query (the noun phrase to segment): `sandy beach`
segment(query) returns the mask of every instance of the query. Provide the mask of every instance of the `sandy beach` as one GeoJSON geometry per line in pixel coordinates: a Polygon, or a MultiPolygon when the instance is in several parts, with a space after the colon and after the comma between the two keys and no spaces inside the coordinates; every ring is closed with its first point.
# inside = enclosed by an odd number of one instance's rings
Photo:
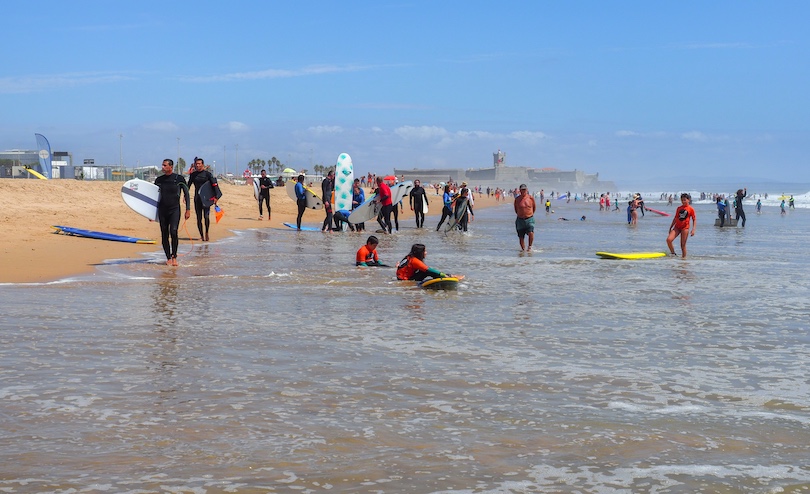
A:
{"type": "MultiPolygon", "coordinates": [[[[4,261],[0,282],[47,282],[78,274],[92,272],[94,266],[108,259],[134,258],[145,252],[162,251],[158,224],[147,220],[134,212],[122,201],[120,190],[123,182],[1,179],[0,194],[4,199],[0,217],[3,233],[2,253],[4,261]],[[76,237],[56,233],[52,225],[58,225],[158,240],[156,245],[133,244],[76,237]]],[[[260,221],[252,187],[221,183],[223,195],[220,204],[226,215],[216,225],[213,218],[209,239],[213,242],[233,234],[234,230],[257,228],[284,228],[282,222],[295,222],[297,208],[283,187],[271,190],[272,219],[260,221]]],[[[180,225],[181,253],[187,253],[190,247],[199,243],[193,206],[191,218],[180,225]]],[[[430,188],[427,192],[432,207],[425,226],[436,225],[441,199],[430,188]]],[[[308,211],[304,215],[304,223],[320,225],[324,217],[323,211],[308,211]]],[[[495,205],[495,199],[476,195],[475,209],[495,205]]],[[[413,222],[413,214],[406,205],[404,214],[400,214],[400,222],[413,222]]]]}

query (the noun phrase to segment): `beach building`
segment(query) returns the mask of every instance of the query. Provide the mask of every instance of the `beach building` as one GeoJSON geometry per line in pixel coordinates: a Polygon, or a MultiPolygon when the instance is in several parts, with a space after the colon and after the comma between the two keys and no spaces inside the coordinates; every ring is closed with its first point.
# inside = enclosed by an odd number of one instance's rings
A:
{"type": "Polygon", "coordinates": [[[508,188],[513,188],[522,183],[526,183],[533,189],[564,190],[598,192],[613,191],[617,190],[613,181],[601,181],[598,174],[588,174],[581,170],[565,171],[554,168],[536,168],[524,166],[508,166],[506,162],[506,153],[499,150],[493,154],[493,166],[485,168],[403,169],[395,169],[395,175],[406,180],[419,179],[427,183],[438,183],[450,180],[457,182],[466,181],[472,184],[508,188]]]}

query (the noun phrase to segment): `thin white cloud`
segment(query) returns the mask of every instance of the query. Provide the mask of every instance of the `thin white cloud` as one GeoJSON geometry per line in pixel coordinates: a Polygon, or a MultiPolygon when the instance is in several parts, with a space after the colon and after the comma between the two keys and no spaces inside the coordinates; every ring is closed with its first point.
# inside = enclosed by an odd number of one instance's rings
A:
{"type": "Polygon", "coordinates": [[[621,137],[632,137],[641,136],[641,134],[634,131],[624,130],[620,130],[615,133],[616,136],[621,137]]]}
{"type": "Polygon", "coordinates": [[[271,79],[301,77],[328,74],[369,70],[374,67],[365,65],[313,65],[297,69],[269,69],[257,71],[229,73],[216,75],[182,77],[178,79],[184,82],[200,83],[223,82],[234,82],[271,79]]]}
{"type": "Polygon", "coordinates": [[[70,73],[50,75],[11,77],[0,77],[0,94],[16,94],[36,92],[98,84],[106,84],[131,80],[135,79],[127,75],[116,73],[90,72],[92,73],[70,73]]]}
{"type": "Polygon", "coordinates": [[[167,121],[160,121],[146,124],[143,126],[145,129],[157,131],[162,132],[174,132],[180,129],[175,123],[167,121]]]}
{"type": "Polygon", "coordinates": [[[343,132],[343,128],[339,126],[316,126],[312,127],[308,127],[308,131],[316,135],[337,134],[343,132]]]}
{"type": "Polygon", "coordinates": [[[689,131],[691,132],[682,133],[680,138],[687,140],[699,142],[705,142],[709,140],[707,135],[701,132],[697,131],[689,131]]]}
{"type": "Polygon", "coordinates": [[[514,139],[525,143],[534,144],[549,137],[544,132],[522,131],[514,131],[508,135],[514,139]]]}
{"type": "Polygon", "coordinates": [[[410,126],[403,126],[394,130],[394,133],[404,139],[409,140],[425,140],[446,138],[450,133],[445,129],[441,127],[431,126],[422,126],[418,127],[410,126]]]}
{"type": "Polygon", "coordinates": [[[231,121],[221,127],[232,132],[245,132],[250,130],[249,126],[241,122],[231,121]]]}

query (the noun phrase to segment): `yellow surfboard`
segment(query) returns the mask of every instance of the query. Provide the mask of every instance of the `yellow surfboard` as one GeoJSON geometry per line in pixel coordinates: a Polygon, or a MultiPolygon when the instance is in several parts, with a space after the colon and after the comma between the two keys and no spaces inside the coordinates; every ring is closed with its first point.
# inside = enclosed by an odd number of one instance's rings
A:
{"type": "Polygon", "coordinates": [[[444,278],[435,278],[423,281],[419,283],[419,287],[426,289],[449,290],[455,290],[458,288],[459,278],[453,277],[446,277],[444,278]]]}
{"type": "Polygon", "coordinates": [[[38,178],[43,180],[47,180],[47,177],[44,176],[35,170],[28,168],[25,169],[25,170],[32,175],[38,178]]]}
{"type": "Polygon", "coordinates": [[[604,259],[618,259],[633,260],[648,259],[666,257],[666,252],[645,252],[623,253],[596,252],[596,255],[604,259]]]}

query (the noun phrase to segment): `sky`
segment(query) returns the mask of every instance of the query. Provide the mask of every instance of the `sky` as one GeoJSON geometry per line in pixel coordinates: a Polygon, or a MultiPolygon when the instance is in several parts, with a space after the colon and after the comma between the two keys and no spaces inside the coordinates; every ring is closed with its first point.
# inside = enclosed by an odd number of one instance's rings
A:
{"type": "Polygon", "coordinates": [[[2,3],[0,55],[0,149],[36,149],[34,133],[46,135],[53,151],[71,151],[75,165],[92,158],[96,164],[158,165],[163,158],[203,158],[220,173],[242,171],[249,160],[276,158],[296,170],[333,165],[342,151],[351,154],[357,173],[390,173],[395,168],[476,168],[493,166],[493,152],[505,151],[506,165],[581,170],[618,183],[708,181],[717,177],[810,183],[810,28],[810,1],[407,1],[97,1],[7,1],[2,3]]]}

